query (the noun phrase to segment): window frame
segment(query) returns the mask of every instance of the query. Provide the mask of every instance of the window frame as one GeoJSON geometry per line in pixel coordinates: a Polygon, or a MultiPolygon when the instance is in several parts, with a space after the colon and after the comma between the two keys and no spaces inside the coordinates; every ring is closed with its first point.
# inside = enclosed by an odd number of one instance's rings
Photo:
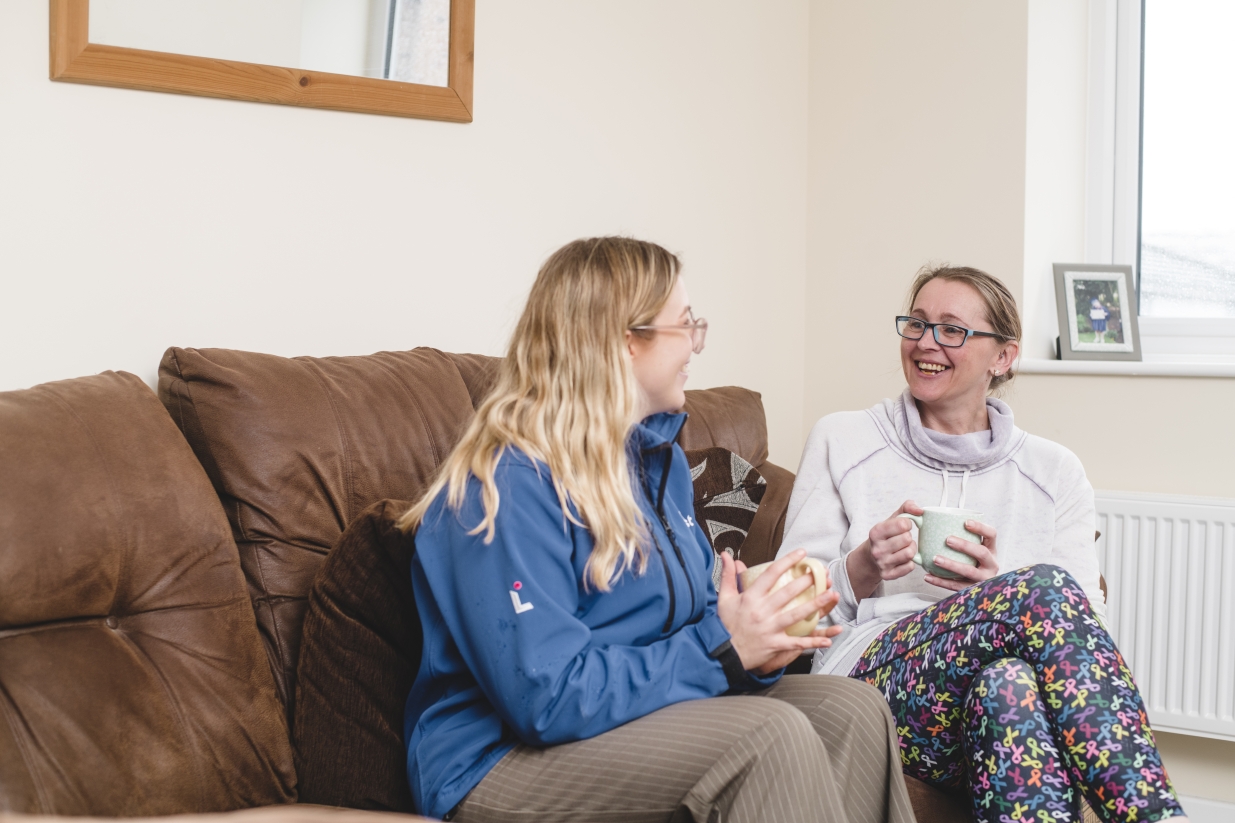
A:
{"type": "Polygon", "coordinates": [[[1165,318],[1140,315],[1141,187],[1142,179],[1144,15],[1145,0],[1089,0],[1089,86],[1086,139],[1085,252],[1086,262],[1129,265],[1133,267],[1143,348],[1147,359],[1204,363],[1235,361],[1235,318],[1165,318]]]}

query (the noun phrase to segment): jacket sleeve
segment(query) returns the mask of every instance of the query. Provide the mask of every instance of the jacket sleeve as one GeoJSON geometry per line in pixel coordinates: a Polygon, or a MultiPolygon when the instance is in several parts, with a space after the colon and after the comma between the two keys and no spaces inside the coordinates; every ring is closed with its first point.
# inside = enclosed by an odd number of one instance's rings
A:
{"type": "Polygon", "coordinates": [[[528,745],[545,746],[589,738],[676,702],[719,695],[731,688],[731,678],[740,677],[721,661],[734,658],[728,635],[713,606],[697,621],[669,636],[643,644],[591,646],[591,629],[579,618],[580,584],[575,572],[575,527],[567,522],[546,469],[504,460],[498,467],[499,506],[493,540],[486,545],[483,534],[467,533],[482,517],[478,486],[474,480],[459,513],[435,505],[435,514],[420,527],[434,529],[438,550],[420,560],[453,640],[480,687],[503,721],[528,745]]]}
{"type": "Polygon", "coordinates": [[[805,549],[809,556],[819,560],[827,566],[831,582],[841,599],[832,612],[821,621],[821,626],[851,624],[856,620],[858,604],[848,580],[844,554],[841,547],[850,523],[831,472],[827,417],[816,423],[807,441],[792,492],[786,518],[786,526],[778,557],[797,549],[805,549]]]}

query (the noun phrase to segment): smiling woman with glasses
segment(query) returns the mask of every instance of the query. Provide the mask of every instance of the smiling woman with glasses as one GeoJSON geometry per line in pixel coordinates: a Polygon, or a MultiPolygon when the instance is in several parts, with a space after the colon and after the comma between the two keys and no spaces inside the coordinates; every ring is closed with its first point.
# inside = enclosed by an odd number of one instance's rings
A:
{"type": "Polygon", "coordinates": [[[824,621],[845,629],[833,645],[814,654],[813,672],[848,675],[879,687],[897,719],[904,772],[943,789],[967,792],[979,823],[1011,820],[1080,821],[1082,797],[1106,821],[1153,821],[1184,814],[1166,776],[1137,688],[1103,622],[1105,610],[1094,543],[1096,517],[1093,492],[1078,458],[1065,447],[1016,428],[1010,406],[993,396],[1012,380],[1022,331],[1015,300],[1001,281],[975,268],[942,267],[922,269],[910,288],[907,310],[895,320],[906,390],[864,412],[842,412],[820,419],[810,435],[792,494],[781,553],[801,549],[825,563],[842,600],[824,621]],[[936,543],[950,550],[930,558],[919,554],[918,540],[936,543]],[[923,517],[916,533],[908,516],[923,517]],[[924,510],[916,501],[939,503],[924,510]]]}

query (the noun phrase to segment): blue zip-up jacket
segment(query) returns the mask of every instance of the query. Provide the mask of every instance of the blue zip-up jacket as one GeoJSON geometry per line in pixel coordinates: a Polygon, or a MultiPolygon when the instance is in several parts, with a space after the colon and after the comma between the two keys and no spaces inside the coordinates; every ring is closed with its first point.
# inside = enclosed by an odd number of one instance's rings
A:
{"type": "Polygon", "coordinates": [[[472,477],[458,515],[446,507],[444,492],[430,506],[416,534],[411,575],[425,642],[420,667],[407,701],[404,726],[409,784],[419,812],[442,818],[519,742],[538,748],[589,738],[677,702],[772,685],[780,674],[762,679],[744,671],[716,610],[716,592],[710,579],[714,554],[693,516],[693,487],[685,454],[674,442],[685,420],[685,414],[656,414],[635,428],[627,446],[643,492],[637,498],[654,537],[645,574],[627,570],[606,593],[585,584],[585,566],[594,545],[589,531],[568,521],[554,491],[548,467],[509,447],[494,472],[500,498],[494,540],[486,546],[483,534],[467,534],[483,517],[479,482],[472,477]]]}

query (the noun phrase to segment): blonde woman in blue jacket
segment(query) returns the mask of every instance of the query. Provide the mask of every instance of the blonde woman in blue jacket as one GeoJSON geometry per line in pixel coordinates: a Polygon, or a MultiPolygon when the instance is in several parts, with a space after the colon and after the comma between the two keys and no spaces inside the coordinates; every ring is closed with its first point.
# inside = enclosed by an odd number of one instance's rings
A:
{"type": "Polygon", "coordinates": [[[725,555],[719,593],[711,583],[713,552],[693,516],[693,490],[685,455],[676,444],[690,357],[702,350],[707,324],[693,317],[676,256],[655,245],[621,237],[572,242],[548,258],[532,288],[494,389],[427,493],[400,522],[418,531],[411,575],[425,642],[421,666],[407,702],[405,729],[410,789],[421,813],[458,821],[669,820],[911,822],[912,814],[900,773],[894,725],[878,690],[840,677],[780,677],[783,666],[806,650],[827,646],[835,628],[791,638],[784,628],[837,602],[831,591],[793,610],[783,608],[810,585],[809,575],[773,593],[772,582],[802,556],[790,555],[741,594],[735,586],[735,563],[725,555]]]}

